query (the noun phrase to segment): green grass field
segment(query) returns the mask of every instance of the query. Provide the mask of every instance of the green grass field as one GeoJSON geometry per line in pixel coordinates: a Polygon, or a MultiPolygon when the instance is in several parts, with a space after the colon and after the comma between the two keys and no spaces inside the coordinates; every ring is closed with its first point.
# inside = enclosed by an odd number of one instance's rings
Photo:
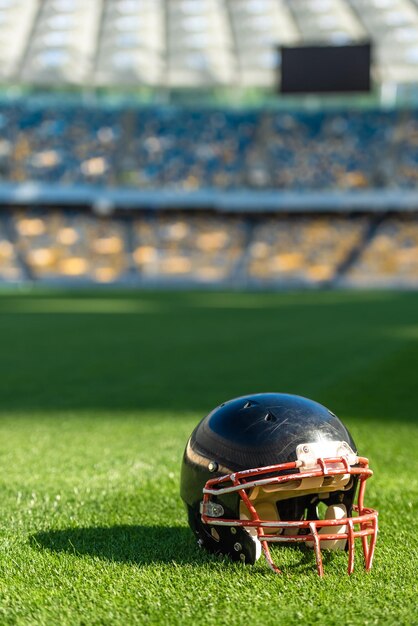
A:
{"type": "Polygon", "coordinates": [[[187,292],[114,292],[104,290],[74,294],[61,292],[2,292],[0,299],[0,440],[1,500],[0,624],[154,624],[207,626],[321,624],[341,626],[363,624],[418,624],[417,594],[418,478],[418,293],[371,292],[237,293],[187,292]],[[333,409],[348,425],[362,454],[369,457],[375,476],[369,481],[365,504],[380,509],[380,532],[373,571],[365,574],[358,550],[354,575],[346,575],[347,558],[345,553],[325,555],[325,578],[316,575],[314,554],[289,547],[272,550],[284,574],[276,577],[261,559],[253,568],[220,560],[197,550],[178,495],[182,449],[194,425],[214,406],[233,396],[262,391],[285,391],[312,397],[333,409]]]}

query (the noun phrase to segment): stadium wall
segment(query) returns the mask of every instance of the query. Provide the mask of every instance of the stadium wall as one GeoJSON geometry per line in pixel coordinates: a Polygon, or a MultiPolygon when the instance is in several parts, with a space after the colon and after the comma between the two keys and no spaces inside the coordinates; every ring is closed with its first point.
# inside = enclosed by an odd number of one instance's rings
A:
{"type": "Polygon", "coordinates": [[[341,191],[337,190],[321,191],[280,191],[250,190],[228,191],[212,189],[191,191],[161,189],[157,190],[142,190],[127,188],[104,188],[100,186],[82,185],[68,186],[28,182],[21,184],[0,184],[0,205],[7,206],[35,205],[47,207],[52,206],[73,207],[88,206],[100,212],[108,213],[115,209],[145,209],[150,210],[173,209],[209,209],[221,212],[288,212],[294,210],[310,212],[324,212],[367,211],[372,212],[397,211],[418,211],[418,189],[404,189],[384,190],[376,189],[341,191]]]}

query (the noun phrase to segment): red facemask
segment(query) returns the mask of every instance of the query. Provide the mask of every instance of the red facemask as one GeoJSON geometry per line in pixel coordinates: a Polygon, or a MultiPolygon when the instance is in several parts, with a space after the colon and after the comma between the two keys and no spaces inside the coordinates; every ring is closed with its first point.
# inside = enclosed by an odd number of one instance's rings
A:
{"type": "MultiPolygon", "coordinates": [[[[371,569],[378,530],[377,511],[363,506],[366,481],[373,473],[368,466],[368,460],[363,457],[357,457],[347,445],[342,443],[345,450],[343,456],[316,457],[316,444],[305,444],[297,447],[297,461],[236,472],[208,480],[203,491],[203,500],[201,508],[201,519],[205,524],[246,528],[250,532],[260,541],[262,550],[269,565],[274,572],[281,573],[278,567],[274,564],[268,543],[304,543],[314,548],[318,574],[323,577],[321,542],[325,548],[336,542],[348,544],[348,573],[352,574],[354,567],[355,539],[361,539],[366,571],[371,569]],[[256,489],[293,491],[294,482],[304,485],[309,484],[309,479],[324,479],[322,490],[336,491],[341,480],[348,482],[352,477],[357,477],[359,481],[357,503],[352,507],[357,516],[325,519],[287,521],[276,519],[262,519],[257,509],[256,499],[252,495],[256,489]],[[237,492],[241,500],[240,509],[246,512],[240,519],[228,519],[223,517],[223,507],[217,502],[220,496],[237,492]],[[213,501],[213,495],[218,499],[213,501]]],[[[344,452],[338,447],[338,453],[344,452]]]]}

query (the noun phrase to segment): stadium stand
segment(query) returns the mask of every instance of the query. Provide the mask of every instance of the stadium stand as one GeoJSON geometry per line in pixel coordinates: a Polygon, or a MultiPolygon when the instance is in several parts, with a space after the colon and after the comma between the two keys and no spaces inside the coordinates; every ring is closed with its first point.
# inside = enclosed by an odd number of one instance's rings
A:
{"type": "MultiPolygon", "coordinates": [[[[415,110],[299,111],[200,109],[168,107],[126,108],[64,104],[53,107],[29,100],[0,104],[0,184],[60,185],[63,190],[83,186],[104,189],[160,190],[192,192],[198,190],[307,192],[335,190],[339,193],[371,189],[378,191],[415,190],[418,176],[418,114],[415,110]]],[[[284,212],[269,216],[240,212],[236,213],[200,211],[146,211],[132,212],[120,210],[105,219],[86,209],[58,207],[50,209],[26,207],[3,214],[0,223],[0,276],[2,280],[89,281],[108,283],[119,281],[221,283],[235,284],[310,285],[338,284],[351,285],[382,284],[417,285],[417,217],[367,213],[367,206],[355,216],[348,213],[309,214],[284,212]]]]}
{"type": "Polygon", "coordinates": [[[131,187],[141,189],[159,188],[190,190],[209,188],[226,189],[264,189],[311,190],[315,189],[414,188],[418,178],[416,164],[418,157],[418,113],[414,111],[349,111],[309,113],[305,112],[237,111],[217,109],[136,108],[116,109],[70,105],[50,107],[21,102],[0,105],[0,180],[17,183],[30,181],[70,185],[78,184],[131,187]]]}
{"type": "Polygon", "coordinates": [[[15,216],[14,221],[19,249],[24,256],[32,276],[38,279],[77,278],[86,278],[100,282],[111,282],[121,277],[127,268],[127,258],[121,225],[117,219],[107,220],[100,220],[88,214],[83,215],[76,212],[50,211],[46,214],[40,211],[20,211],[15,216]]]}
{"type": "Polygon", "coordinates": [[[244,252],[245,232],[245,225],[242,218],[231,218],[226,221],[222,216],[204,216],[199,214],[174,216],[160,214],[146,220],[134,219],[135,246],[133,256],[137,268],[143,278],[154,278],[181,277],[206,282],[214,282],[232,278],[238,261],[244,252]]]}
{"type": "Polygon", "coordinates": [[[339,268],[348,255],[360,242],[365,232],[368,222],[368,217],[351,218],[335,216],[331,217],[325,216],[309,217],[305,216],[291,217],[280,217],[264,220],[255,227],[250,248],[248,273],[250,278],[270,281],[275,280],[281,282],[321,283],[329,281],[336,277],[339,268]]]}
{"type": "Polygon", "coordinates": [[[381,222],[369,244],[364,249],[356,264],[355,263],[347,274],[348,283],[354,285],[387,285],[410,286],[416,285],[418,281],[418,216],[414,215],[392,215],[381,222]]]}
{"type": "Polygon", "coordinates": [[[111,217],[99,217],[87,210],[65,209],[17,209],[0,215],[0,278],[1,282],[42,281],[50,284],[115,283],[151,285],[184,284],[254,286],[369,286],[374,285],[412,287],[418,282],[418,217],[414,215],[392,214],[323,214],[309,215],[302,213],[275,216],[219,214],[207,211],[118,212],[111,217]]]}

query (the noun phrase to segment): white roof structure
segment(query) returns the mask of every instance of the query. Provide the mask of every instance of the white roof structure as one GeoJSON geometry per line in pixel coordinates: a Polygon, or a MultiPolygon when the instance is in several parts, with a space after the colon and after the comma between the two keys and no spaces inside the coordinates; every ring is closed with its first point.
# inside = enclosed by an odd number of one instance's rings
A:
{"type": "Polygon", "coordinates": [[[374,70],[376,78],[383,83],[401,84],[418,82],[418,0],[0,0],[0,82],[8,84],[103,86],[160,86],[176,88],[225,86],[234,87],[273,87],[276,83],[279,63],[278,46],[318,43],[355,43],[371,39],[374,45],[374,70]]]}

